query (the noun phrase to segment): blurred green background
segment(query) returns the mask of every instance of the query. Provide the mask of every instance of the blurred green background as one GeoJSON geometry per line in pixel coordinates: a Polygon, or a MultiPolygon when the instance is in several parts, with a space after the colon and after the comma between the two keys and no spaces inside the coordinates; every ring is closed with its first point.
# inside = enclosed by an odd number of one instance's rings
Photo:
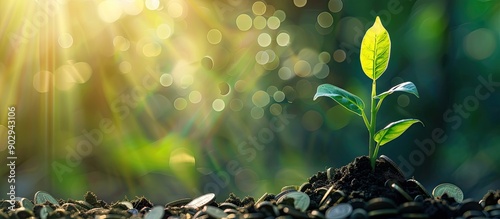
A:
{"type": "MultiPolygon", "coordinates": [[[[231,192],[239,196],[260,197],[264,192],[277,193],[285,185],[299,185],[318,171],[344,166],[356,157],[368,154],[368,134],[361,119],[345,110],[328,98],[312,101],[317,85],[324,83],[334,84],[368,100],[371,82],[362,71],[359,61],[359,47],[364,34],[378,15],[390,34],[392,45],[389,67],[378,81],[378,93],[404,81],[414,81],[420,93],[420,99],[404,94],[396,94],[387,98],[379,114],[378,129],[390,122],[408,117],[421,119],[426,127],[414,126],[398,139],[381,148],[380,154],[386,154],[402,167],[407,177],[413,176],[431,190],[439,183],[448,182],[458,185],[467,197],[479,199],[490,189],[500,189],[500,130],[498,125],[500,109],[499,63],[500,5],[499,1],[481,0],[442,1],[438,0],[395,0],[373,1],[313,0],[263,1],[223,0],[46,0],[29,1],[5,0],[0,3],[0,94],[0,157],[7,164],[7,113],[10,106],[16,106],[16,196],[31,198],[36,191],[44,190],[59,198],[79,199],[89,189],[108,202],[128,197],[145,196],[158,205],[179,198],[214,192],[221,201],[231,192]]],[[[0,190],[6,200],[8,168],[1,164],[0,190]]]]}

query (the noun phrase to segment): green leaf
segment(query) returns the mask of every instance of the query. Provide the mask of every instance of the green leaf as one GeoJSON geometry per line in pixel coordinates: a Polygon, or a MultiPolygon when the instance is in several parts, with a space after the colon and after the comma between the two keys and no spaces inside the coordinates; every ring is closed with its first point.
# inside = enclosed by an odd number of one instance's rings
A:
{"type": "Polygon", "coordinates": [[[416,119],[403,119],[389,124],[384,128],[377,132],[374,137],[374,140],[381,146],[395,139],[405,132],[409,127],[415,123],[419,122],[423,124],[420,120],[416,119]]]}
{"type": "Polygon", "coordinates": [[[364,36],[361,44],[360,59],[362,68],[365,74],[370,78],[374,80],[378,79],[385,71],[387,68],[390,56],[391,43],[389,35],[387,31],[382,24],[379,17],[377,16],[373,26],[368,29],[364,36]]]}
{"type": "Polygon", "coordinates": [[[419,97],[418,91],[415,85],[411,82],[404,82],[402,83],[397,85],[393,87],[387,91],[380,94],[375,97],[376,98],[383,99],[387,96],[397,91],[399,91],[409,93],[414,95],[417,97],[419,97]]]}
{"type": "Polygon", "coordinates": [[[362,115],[365,106],[363,101],[355,95],[345,90],[333,85],[329,84],[323,84],[318,86],[316,94],[314,96],[313,100],[315,100],[319,97],[323,96],[331,98],[344,107],[348,110],[360,116],[362,115]]]}

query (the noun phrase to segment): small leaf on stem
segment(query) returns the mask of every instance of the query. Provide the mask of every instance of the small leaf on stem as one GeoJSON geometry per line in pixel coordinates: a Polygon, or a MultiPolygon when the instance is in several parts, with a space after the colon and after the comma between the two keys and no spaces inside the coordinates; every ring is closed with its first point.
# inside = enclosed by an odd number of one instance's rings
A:
{"type": "Polygon", "coordinates": [[[376,96],[375,98],[381,99],[381,100],[385,98],[387,96],[397,91],[399,91],[409,93],[414,95],[417,97],[419,97],[418,91],[415,85],[411,82],[404,82],[400,84],[399,84],[384,92],[376,96]]]}
{"type": "Polygon", "coordinates": [[[389,124],[375,134],[374,139],[379,145],[380,146],[382,146],[387,143],[397,138],[398,137],[408,129],[413,124],[418,122],[423,124],[420,120],[416,119],[403,119],[389,124]]]}
{"type": "Polygon", "coordinates": [[[339,104],[348,110],[362,117],[363,111],[365,106],[363,101],[357,96],[345,90],[333,85],[329,84],[323,84],[317,87],[317,91],[313,99],[314,101],[319,97],[323,96],[332,98],[334,100],[339,104]]]}

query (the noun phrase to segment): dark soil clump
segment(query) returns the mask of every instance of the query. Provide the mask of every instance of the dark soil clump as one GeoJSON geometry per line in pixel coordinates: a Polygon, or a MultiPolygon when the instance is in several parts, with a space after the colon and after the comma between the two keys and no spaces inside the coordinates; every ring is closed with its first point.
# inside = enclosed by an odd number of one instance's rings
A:
{"type": "Polygon", "coordinates": [[[370,159],[366,156],[358,157],[352,162],[340,168],[335,169],[330,179],[327,178],[327,171],[319,172],[315,175],[309,178],[309,182],[312,186],[312,188],[305,190],[306,194],[310,195],[318,203],[322,197],[319,195],[314,196],[314,191],[320,188],[333,186],[334,189],[343,191],[348,197],[348,199],[362,199],[365,201],[378,197],[384,197],[392,199],[398,204],[407,201],[403,196],[386,184],[389,179],[398,184],[407,192],[414,197],[417,195],[424,195],[418,188],[406,186],[406,179],[399,174],[398,170],[394,168],[391,164],[383,160],[379,159],[376,162],[375,172],[371,170],[370,159]]]}

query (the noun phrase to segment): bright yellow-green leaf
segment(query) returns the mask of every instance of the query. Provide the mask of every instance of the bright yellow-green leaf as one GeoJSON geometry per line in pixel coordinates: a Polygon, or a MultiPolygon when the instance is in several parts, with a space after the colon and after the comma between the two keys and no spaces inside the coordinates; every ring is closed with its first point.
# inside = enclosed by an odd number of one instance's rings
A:
{"type": "Polygon", "coordinates": [[[403,119],[389,124],[375,134],[374,139],[380,146],[382,146],[387,143],[395,139],[401,135],[403,133],[412,125],[416,123],[421,123],[423,124],[420,120],[416,119],[403,119]]]}
{"type": "Polygon", "coordinates": [[[370,78],[374,80],[378,79],[385,71],[388,65],[390,55],[391,43],[389,35],[387,31],[382,24],[379,17],[377,15],[375,22],[372,27],[368,29],[364,36],[361,44],[360,59],[362,68],[365,74],[370,78]]]}

